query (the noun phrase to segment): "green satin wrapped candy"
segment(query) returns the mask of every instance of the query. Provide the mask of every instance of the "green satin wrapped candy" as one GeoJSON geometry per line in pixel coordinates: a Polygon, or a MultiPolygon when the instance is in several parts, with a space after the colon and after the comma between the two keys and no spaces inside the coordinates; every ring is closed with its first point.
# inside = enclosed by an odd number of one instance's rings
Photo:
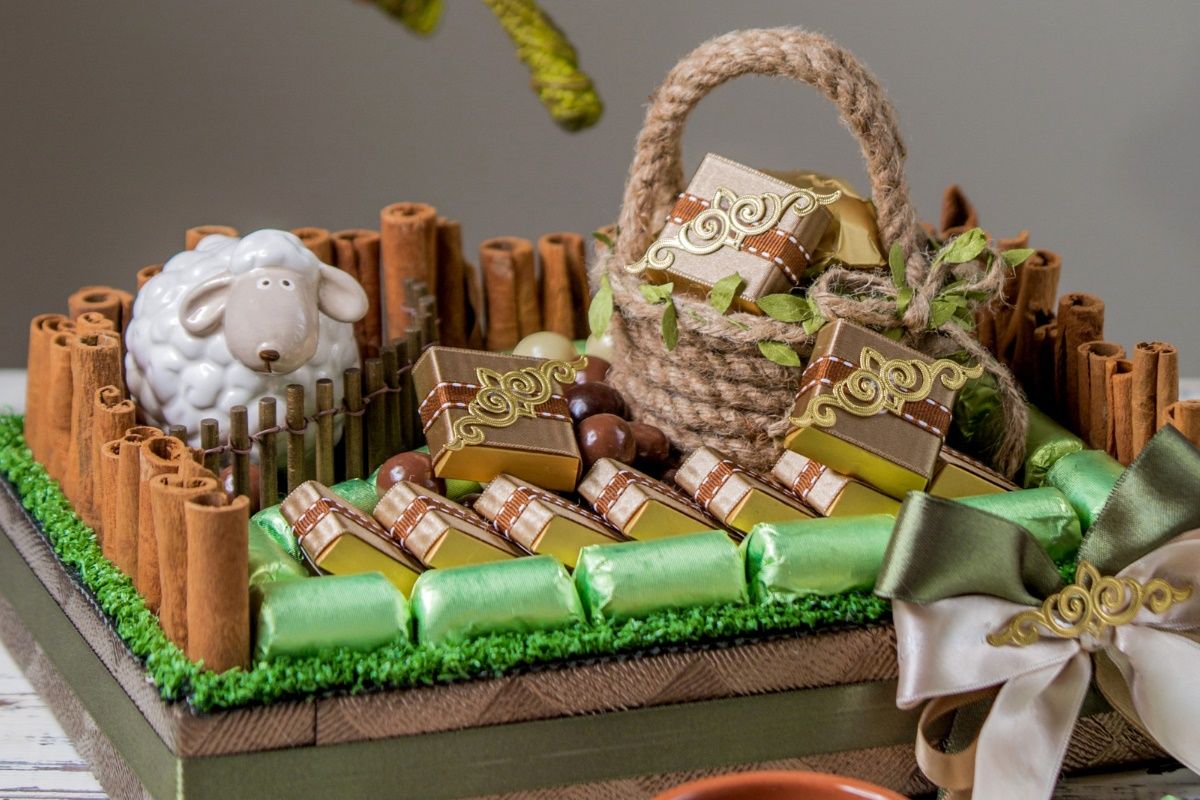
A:
{"type": "Polygon", "coordinates": [[[1062,456],[1050,469],[1046,477],[1046,484],[1061,491],[1075,510],[1085,532],[1090,529],[1107,500],[1118,479],[1124,471],[1124,467],[1105,452],[1097,450],[1084,450],[1062,456]]]}
{"type": "Polygon", "coordinates": [[[896,520],[892,515],[868,515],[805,519],[756,525],[742,544],[751,597],[757,602],[787,601],[810,595],[832,595],[853,590],[865,590],[873,587],[896,520]]]}
{"type": "Polygon", "coordinates": [[[744,564],[736,546],[724,532],[712,531],[662,539],[587,546],[581,549],[575,572],[575,585],[591,620],[618,620],[642,616],[661,610],[748,601],[744,564]]]}
{"type": "Polygon", "coordinates": [[[583,609],[570,577],[560,563],[552,556],[533,556],[501,561],[426,571],[417,581],[411,593],[411,603],[419,641],[423,644],[458,642],[482,635],[505,632],[532,632],[559,628],[584,621],[583,609]]]}
{"type": "MultiPolygon", "coordinates": [[[[283,516],[278,504],[257,512],[250,520],[259,526],[286,552],[298,561],[303,561],[304,557],[298,542],[293,534],[292,527],[283,516]]],[[[351,479],[329,487],[332,492],[366,514],[371,514],[377,504],[379,499],[374,489],[374,483],[358,479],[351,479]]]]}
{"type": "Polygon", "coordinates": [[[1044,485],[1047,473],[1054,464],[1065,455],[1086,449],[1085,442],[1052,419],[1034,406],[1029,406],[1028,426],[1023,485],[1027,488],[1034,488],[1044,485]]]}
{"type": "Polygon", "coordinates": [[[253,591],[257,602],[255,659],[267,660],[282,656],[311,656],[326,648],[343,647],[366,651],[388,643],[408,641],[410,637],[410,610],[402,594],[381,573],[361,573],[352,575],[311,577],[304,580],[285,580],[261,585],[253,591]]]}
{"type": "Polygon", "coordinates": [[[282,548],[275,538],[255,522],[251,521],[249,525],[249,585],[254,587],[281,580],[290,580],[310,577],[306,567],[282,548]]]}
{"type": "Polygon", "coordinates": [[[993,494],[958,498],[958,502],[993,514],[1017,523],[1027,529],[1053,559],[1061,561],[1073,555],[1078,549],[1082,540],[1080,520],[1071,504],[1062,492],[1052,487],[1044,487],[993,494]]]}

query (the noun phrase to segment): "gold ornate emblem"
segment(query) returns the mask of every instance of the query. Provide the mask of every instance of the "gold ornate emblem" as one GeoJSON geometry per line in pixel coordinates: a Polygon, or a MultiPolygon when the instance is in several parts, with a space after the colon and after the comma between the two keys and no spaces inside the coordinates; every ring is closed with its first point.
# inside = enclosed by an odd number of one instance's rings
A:
{"type": "Polygon", "coordinates": [[[798,427],[810,426],[829,427],[836,423],[835,408],[856,416],[871,417],[885,410],[899,415],[906,403],[923,401],[931,394],[938,380],[948,390],[959,390],[969,378],[979,378],[984,371],[980,365],[965,367],[953,361],[942,359],[927,363],[919,359],[887,359],[873,347],[865,346],[860,354],[859,365],[852,373],[836,383],[831,393],[814,396],[803,413],[790,421],[798,427]]]}
{"type": "Polygon", "coordinates": [[[483,428],[506,428],[521,418],[536,418],[538,406],[552,399],[554,383],[569,384],[573,382],[577,371],[586,365],[587,357],[581,357],[574,362],[550,360],[531,366],[503,373],[483,367],[475,369],[478,388],[473,399],[468,403],[465,414],[453,422],[451,439],[445,447],[452,451],[482,443],[486,437],[483,428]]]}
{"type": "Polygon", "coordinates": [[[819,207],[835,202],[842,195],[840,189],[828,194],[818,194],[810,189],[800,189],[782,197],[775,193],[738,196],[734,191],[718,186],[709,208],[682,225],[675,236],[660,239],[650,246],[643,258],[624,269],[633,274],[639,274],[649,267],[665,271],[674,263],[676,250],[696,255],[708,255],[724,247],[740,250],[745,239],[774,229],[787,211],[791,208],[798,217],[808,216],[819,207]]]}
{"type": "Polygon", "coordinates": [[[1172,606],[1189,598],[1192,593],[1192,586],[1175,587],[1162,578],[1155,578],[1141,585],[1136,579],[1104,576],[1090,563],[1082,560],[1078,566],[1074,583],[1046,599],[1040,609],[1022,612],[1014,616],[998,631],[989,635],[987,641],[994,646],[1012,645],[1022,647],[1038,641],[1042,633],[1058,638],[1074,639],[1085,633],[1098,637],[1108,629],[1130,623],[1144,606],[1155,614],[1161,614],[1172,606]]]}

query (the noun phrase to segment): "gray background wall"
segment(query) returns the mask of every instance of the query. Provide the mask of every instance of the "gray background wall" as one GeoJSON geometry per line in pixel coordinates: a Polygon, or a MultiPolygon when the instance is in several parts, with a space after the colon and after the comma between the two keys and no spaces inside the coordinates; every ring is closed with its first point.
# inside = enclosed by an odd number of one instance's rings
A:
{"type": "MultiPolygon", "coordinates": [[[[999,234],[1030,228],[1034,243],[1064,254],[1064,290],[1098,291],[1109,303],[1109,337],[1126,344],[1157,337],[1181,345],[1184,374],[1200,375],[1200,281],[1196,250],[1200,177],[1195,150],[1200,128],[1200,3],[1009,0],[1005,3],[911,2],[544,0],[548,9],[575,42],[608,107],[603,121],[585,134],[567,135],[553,126],[527,87],[527,76],[493,17],[478,0],[450,0],[437,35],[420,41],[367,4],[340,0],[230,0],[138,2],[131,0],[10,2],[0,12],[0,83],[5,114],[0,129],[0,267],[3,271],[0,366],[22,363],[29,316],[62,306],[67,293],[83,283],[129,284],[136,268],[173,254],[189,225],[221,221],[241,228],[372,225],[381,206],[395,200],[426,200],[463,222],[470,248],[487,236],[592,229],[613,219],[646,97],[676,59],[707,37],[738,27],[795,24],[826,32],[863,57],[882,78],[898,108],[910,151],[910,180],[923,215],[935,218],[942,186],[959,181],[979,206],[983,223],[999,234]]],[[[865,183],[856,148],[817,93],[776,80],[750,78],[719,89],[694,115],[685,147],[690,170],[709,149],[758,166],[817,168],[865,183]]]]}

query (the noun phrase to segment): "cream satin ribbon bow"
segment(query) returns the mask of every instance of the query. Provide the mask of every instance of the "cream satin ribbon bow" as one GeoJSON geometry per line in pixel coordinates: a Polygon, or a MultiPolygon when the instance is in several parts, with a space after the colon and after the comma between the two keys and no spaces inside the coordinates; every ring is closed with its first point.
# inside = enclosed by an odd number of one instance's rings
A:
{"type": "Polygon", "coordinates": [[[1130,564],[1113,578],[1104,578],[1084,566],[1075,583],[1037,608],[983,595],[953,597],[922,605],[896,600],[893,605],[900,671],[897,705],[909,709],[933,699],[922,714],[917,746],[918,763],[931,780],[955,793],[973,790],[973,800],[1005,800],[1050,797],[1097,660],[1098,682],[1110,703],[1153,737],[1169,753],[1195,772],[1200,770],[1200,645],[1187,635],[1200,633],[1200,591],[1192,589],[1200,573],[1200,529],[1187,532],[1130,564]],[[957,754],[937,751],[924,737],[928,724],[953,710],[990,695],[997,686],[994,704],[975,742],[957,754]],[[1045,611],[1050,624],[1033,619],[1045,611]],[[1032,638],[1026,645],[1012,639],[1032,638]]]}

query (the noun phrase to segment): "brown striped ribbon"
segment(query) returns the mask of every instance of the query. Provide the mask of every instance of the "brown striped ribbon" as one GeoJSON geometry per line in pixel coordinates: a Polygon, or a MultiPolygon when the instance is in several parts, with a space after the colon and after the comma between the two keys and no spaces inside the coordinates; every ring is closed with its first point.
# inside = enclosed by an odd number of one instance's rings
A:
{"type": "MultiPolygon", "coordinates": [[[[741,249],[751,253],[769,262],[780,269],[792,284],[799,284],[809,263],[809,258],[807,252],[792,233],[779,228],[774,228],[763,233],[747,237],[742,242],[741,249]]],[[[711,202],[687,193],[680,193],[668,217],[668,221],[678,224],[686,224],[711,207],[711,202]]]]}
{"type": "MultiPolygon", "coordinates": [[[[919,427],[928,429],[941,437],[945,436],[952,414],[949,408],[935,401],[927,400],[905,402],[898,416],[919,427]]],[[[858,367],[852,363],[833,356],[823,356],[810,362],[802,376],[800,394],[806,393],[816,383],[825,383],[835,385],[849,377],[858,367]]]]}
{"type": "Polygon", "coordinates": [[[379,527],[377,521],[358,510],[333,499],[322,497],[313,503],[296,521],[293,526],[294,535],[299,539],[311,532],[321,521],[331,513],[335,513],[348,518],[367,529],[376,531],[379,527]]]}
{"type": "Polygon", "coordinates": [[[665,492],[669,494],[675,499],[703,513],[695,503],[664,484],[652,482],[626,470],[619,470],[599,494],[593,505],[602,516],[607,517],[613,507],[627,488],[632,485],[638,485],[652,492],[665,492]]]}
{"type": "Polygon", "coordinates": [[[486,521],[478,517],[472,518],[461,510],[432,498],[422,495],[416,495],[401,514],[391,525],[388,532],[393,539],[404,545],[408,537],[429,512],[436,511],[454,517],[475,527],[486,527],[486,521]]]}
{"type": "Polygon", "coordinates": [[[794,493],[803,500],[807,500],[809,494],[817,482],[827,469],[823,464],[809,458],[806,465],[793,480],[791,488],[794,493]]]}
{"type": "Polygon", "coordinates": [[[715,464],[701,482],[695,493],[695,501],[706,510],[716,498],[730,478],[737,473],[748,474],[730,460],[724,459],[715,464]]]}
{"type": "Polygon", "coordinates": [[[601,518],[557,496],[547,492],[542,492],[523,486],[517,486],[515,490],[505,499],[494,521],[497,528],[507,535],[515,525],[528,506],[535,500],[540,500],[563,509],[577,513],[607,528],[608,524],[601,518]]]}
{"type": "MultiPolygon", "coordinates": [[[[476,385],[453,382],[442,382],[433,387],[419,406],[419,415],[422,421],[423,429],[427,431],[440,414],[451,408],[465,408],[475,399],[480,387],[476,385]]],[[[540,417],[569,419],[569,410],[565,397],[555,394],[546,401],[535,406],[534,413],[540,417]]]]}

